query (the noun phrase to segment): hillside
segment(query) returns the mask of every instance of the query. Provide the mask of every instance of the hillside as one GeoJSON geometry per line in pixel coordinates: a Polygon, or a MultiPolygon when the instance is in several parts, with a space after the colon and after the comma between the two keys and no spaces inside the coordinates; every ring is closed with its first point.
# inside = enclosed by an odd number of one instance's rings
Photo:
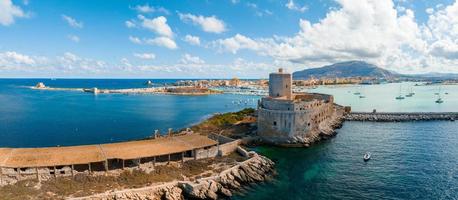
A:
{"type": "Polygon", "coordinates": [[[308,79],[312,77],[317,78],[334,78],[339,77],[337,78],[354,77],[372,77],[389,79],[398,76],[398,74],[389,71],[378,67],[375,65],[371,64],[361,61],[346,61],[348,62],[343,62],[325,66],[317,68],[306,69],[301,71],[297,71],[293,73],[293,79],[300,80],[308,79]]]}

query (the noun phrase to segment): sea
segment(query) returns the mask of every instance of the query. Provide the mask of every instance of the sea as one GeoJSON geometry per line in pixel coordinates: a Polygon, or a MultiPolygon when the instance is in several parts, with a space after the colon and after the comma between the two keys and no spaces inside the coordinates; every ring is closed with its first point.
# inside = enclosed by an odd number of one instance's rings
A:
{"type": "MultiPolygon", "coordinates": [[[[232,199],[400,199],[458,199],[458,122],[444,121],[381,123],[373,122],[346,122],[335,137],[308,148],[293,148],[259,147],[252,149],[276,161],[277,175],[271,182],[255,185],[236,195],[232,199]],[[365,152],[372,152],[372,160],[364,163],[362,158],[365,152]]],[[[228,94],[201,96],[184,96],[149,94],[94,94],[75,91],[50,91],[29,89],[38,82],[44,82],[47,86],[70,88],[132,88],[143,87],[147,80],[135,79],[0,79],[0,147],[37,147],[60,146],[102,143],[141,139],[149,136],[157,129],[164,133],[170,128],[177,130],[188,127],[203,120],[216,113],[235,111],[248,107],[255,107],[260,96],[228,94]]],[[[333,94],[337,103],[351,106],[354,111],[418,112],[458,112],[458,85],[423,85],[415,86],[416,83],[391,83],[389,84],[354,86],[322,86],[306,91],[333,94]],[[416,94],[401,100],[396,100],[395,96],[404,95],[411,92],[416,94]],[[441,98],[445,101],[441,104],[435,103],[436,98],[441,98]]],[[[157,80],[152,79],[153,83],[162,84],[178,81],[173,79],[157,80]]]]}

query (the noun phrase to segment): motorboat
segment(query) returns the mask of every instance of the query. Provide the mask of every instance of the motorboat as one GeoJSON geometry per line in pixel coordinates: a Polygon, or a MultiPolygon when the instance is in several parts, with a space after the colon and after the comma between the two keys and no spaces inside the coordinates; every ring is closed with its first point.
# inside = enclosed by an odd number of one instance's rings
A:
{"type": "Polygon", "coordinates": [[[405,97],[404,98],[401,94],[400,96],[398,96],[394,99],[398,100],[402,100],[406,98],[405,97]]]}
{"type": "Polygon", "coordinates": [[[364,162],[365,162],[369,161],[371,157],[371,153],[370,152],[366,152],[364,156],[363,157],[364,162]]]}
{"type": "Polygon", "coordinates": [[[364,95],[360,95],[359,98],[365,98],[365,96],[364,95]]]}

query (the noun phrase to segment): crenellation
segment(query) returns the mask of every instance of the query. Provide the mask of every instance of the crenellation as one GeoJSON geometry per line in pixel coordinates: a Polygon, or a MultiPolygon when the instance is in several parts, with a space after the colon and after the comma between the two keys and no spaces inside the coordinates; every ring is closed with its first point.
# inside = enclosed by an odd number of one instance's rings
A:
{"type": "Polygon", "coordinates": [[[314,93],[292,93],[291,82],[292,78],[291,74],[287,73],[280,69],[278,73],[272,73],[269,77],[269,96],[262,98],[258,103],[258,134],[264,140],[270,143],[275,143],[279,144],[286,143],[303,143],[307,141],[307,137],[315,137],[310,134],[320,133],[320,124],[325,123],[330,125],[338,120],[334,120],[340,117],[341,112],[337,113],[337,107],[334,103],[333,95],[314,93]]]}

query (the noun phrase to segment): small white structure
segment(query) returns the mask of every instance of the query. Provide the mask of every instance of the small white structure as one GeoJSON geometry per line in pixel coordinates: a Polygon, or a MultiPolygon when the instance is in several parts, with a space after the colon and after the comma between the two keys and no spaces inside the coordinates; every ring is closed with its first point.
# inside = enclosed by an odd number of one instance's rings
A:
{"type": "Polygon", "coordinates": [[[40,83],[37,83],[35,87],[40,89],[45,88],[46,88],[45,84],[42,82],[38,82],[40,83]]]}

